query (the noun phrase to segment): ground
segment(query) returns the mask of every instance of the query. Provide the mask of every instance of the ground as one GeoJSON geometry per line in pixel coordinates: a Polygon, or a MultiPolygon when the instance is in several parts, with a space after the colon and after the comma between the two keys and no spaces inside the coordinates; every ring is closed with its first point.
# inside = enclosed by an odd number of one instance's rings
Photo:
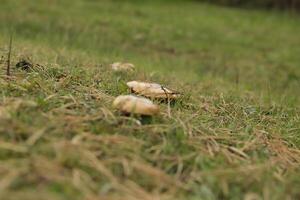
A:
{"type": "Polygon", "coordinates": [[[0,91],[0,199],[90,199],[185,199],[189,200],[238,199],[300,199],[300,89],[300,19],[297,14],[275,11],[257,11],[219,7],[192,1],[131,1],[59,0],[37,1],[2,0],[0,8],[0,54],[1,62],[0,91]],[[164,102],[158,102],[162,113],[152,118],[143,118],[139,116],[124,116],[112,107],[112,101],[117,95],[130,93],[125,83],[132,80],[157,82],[181,92],[183,96],[170,106],[164,102]],[[113,73],[108,65],[118,61],[130,62],[136,65],[136,71],[131,73],[113,73]],[[11,76],[5,76],[7,54],[9,50],[9,38],[13,34],[11,65],[11,76]],[[33,65],[33,70],[16,69],[16,64],[23,59],[33,65]]]}

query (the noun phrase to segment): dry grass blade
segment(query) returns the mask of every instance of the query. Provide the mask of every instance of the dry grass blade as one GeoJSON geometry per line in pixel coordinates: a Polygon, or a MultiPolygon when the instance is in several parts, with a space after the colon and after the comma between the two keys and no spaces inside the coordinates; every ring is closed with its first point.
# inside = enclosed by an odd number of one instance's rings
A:
{"type": "Polygon", "coordinates": [[[11,143],[2,141],[0,141],[0,149],[2,149],[12,151],[18,153],[26,153],[28,152],[28,148],[24,146],[11,143]]]}
{"type": "Polygon", "coordinates": [[[39,129],[41,130],[36,130],[38,131],[34,132],[32,136],[28,138],[27,142],[26,140],[27,145],[31,146],[33,145],[42,137],[46,130],[44,129],[39,129]]]}
{"type": "Polygon", "coordinates": [[[0,198],[1,196],[1,192],[5,191],[6,189],[10,187],[14,180],[19,176],[21,172],[19,171],[12,171],[10,172],[3,177],[0,181],[0,198]]]}
{"type": "Polygon", "coordinates": [[[86,157],[91,163],[90,162],[92,168],[93,167],[94,168],[102,174],[107,178],[108,178],[110,182],[115,190],[123,192],[128,195],[133,199],[137,199],[137,200],[142,198],[147,200],[151,200],[153,198],[149,195],[139,187],[137,187],[137,185],[132,183],[127,186],[126,184],[122,184],[118,179],[117,177],[113,175],[109,169],[99,160],[97,159],[93,153],[86,151],[84,153],[86,157]]]}
{"type": "Polygon", "coordinates": [[[148,175],[154,179],[156,179],[158,182],[158,184],[172,185],[172,187],[181,187],[181,183],[177,181],[173,178],[169,176],[164,172],[151,166],[141,162],[133,161],[131,164],[134,168],[148,175]]]}
{"type": "Polygon", "coordinates": [[[84,154],[86,158],[87,158],[91,165],[91,167],[95,168],[97,170],[106,177],[107,177],[114,187],[117,189],[120,187],[122,187],[118,180],[105,165],[98,160],[96,156],[92,152],[86,151],[85,150],[84,154]]]}
{"type": "Polygon", "coordinates": [[[246,159],[249,159],[249,156],[241,150],[231,146],[227,148],[229,149],[228,150],[246,159]]]}
{"type": "Polygon", "coordinates": [[[7,66],[6,75],[9,76],[11,75],[10,69],[11,65],[11,59],[12,45],[13,35],[11,32],[9,42],[9,49],[7,59],[7,66]]]}

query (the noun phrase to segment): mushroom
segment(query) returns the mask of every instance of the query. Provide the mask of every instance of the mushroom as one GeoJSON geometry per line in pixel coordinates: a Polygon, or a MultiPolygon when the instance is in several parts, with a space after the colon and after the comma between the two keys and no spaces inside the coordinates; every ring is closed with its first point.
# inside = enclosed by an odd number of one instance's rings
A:
{"type": "Polygon", "coordinates": [[[111,64],[111,66],[112,70],[117,71],[133,71],[135,67],[134,65],[130,63],[125,63],[118,62],[111,64]]]}
{"type": "Polygon", "coordinates": [[[135,93],[146,97],[160,99],[168,99],[173,100],[177,99],[180,95],[180,93],[165,87],[159,84],[155,83],[151,83],[134,81],[129,81],[131,82],[127,82],[127,86],[135,93]]]}
{"type": "Polygon", "coordinates": [[[150,100],[143,97],[139,97],[132,95],[121,95],[116,98],[113,103],[113,107],[114,107],[127,114],[131,113],[134,114],[138,114],[147,116],[151,116],[159,113],[159,109],[158,105],[156,105],[150,100]]]}

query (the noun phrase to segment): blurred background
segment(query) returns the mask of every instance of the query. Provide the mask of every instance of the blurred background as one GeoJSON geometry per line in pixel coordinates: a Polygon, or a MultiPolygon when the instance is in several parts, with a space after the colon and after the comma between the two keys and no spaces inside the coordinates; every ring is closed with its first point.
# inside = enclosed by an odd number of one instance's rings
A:
{"type": "Polygon", "coordinates": [[[300,8],[300,1],[298,0],[197,0],[202,2],[204,1],[218,4],[222,5],[235,6],[241,6],[251,8],[255,8],[272,9],[276,8],[277,9],[283,9],[296,10],[300,8]]]}
{"type": "Polygon", "coordinates": [[[104,62],[111,62],[115,60],[129,60],[149,71],[156,71],[171,72],[176,76],[191,82],[197,82],[206,78],[220,79],[231,84],[238,84],[250,90],[266,91],[284,101],[295,103],[299,94],[300,34],[300,20],[298,15],[299,1],[295,0],[194,0],[156,0],[152,1],[124,0],[68,0],[60,1],[56,0],[38,1],[1,0],[0,19],[1,44],[7,44],[10,31],[14,32],[15,45],[25,42],[46,46],[52,49],[70,49],[83,52],[104,62]]]}

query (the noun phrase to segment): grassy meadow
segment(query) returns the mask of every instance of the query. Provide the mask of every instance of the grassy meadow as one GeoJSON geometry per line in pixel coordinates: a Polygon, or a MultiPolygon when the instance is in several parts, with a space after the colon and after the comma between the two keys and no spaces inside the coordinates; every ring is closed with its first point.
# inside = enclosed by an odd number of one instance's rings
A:
{"type": "Polygon", "coordinates": [[[300,16],[292,13],[275,11],[250,10],[215,6],[194,1],[80,0],[52,0],[42,1],[0,0],[0,200],[62,200],[66,199],[107,200],[174,200],[214,200],[221,199],[266,200],[300,200],[300,16]],[[117,95],[130,93],[125,83],[132,80],[157,82],[179,91],[184,95],[170,107],[162,102],[154,102],[160,105],[160,114],[151,118],[143,118],[139,116],[124,116],[112,107],[112,102],[117,95]],[[113,73],[109,64],[119,61],[132,63],[137,67],[133,73],[113,73]],[[9,39],[12,34],[11,62],[11,76],[6,76],[7,57],[9,49],[9,39]],[[29,72],[14,67],[21,60],[27,60],[34,67],[29,72]]]}

